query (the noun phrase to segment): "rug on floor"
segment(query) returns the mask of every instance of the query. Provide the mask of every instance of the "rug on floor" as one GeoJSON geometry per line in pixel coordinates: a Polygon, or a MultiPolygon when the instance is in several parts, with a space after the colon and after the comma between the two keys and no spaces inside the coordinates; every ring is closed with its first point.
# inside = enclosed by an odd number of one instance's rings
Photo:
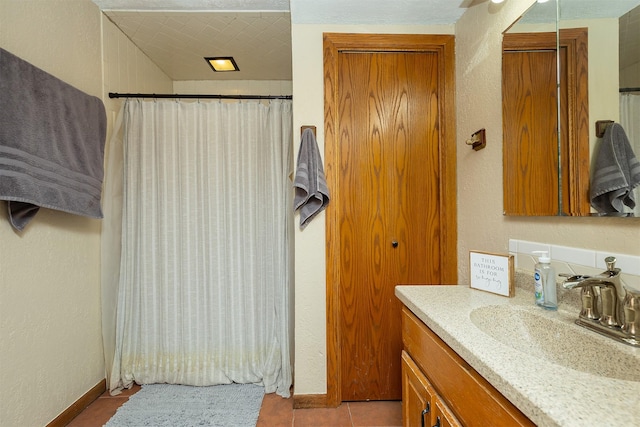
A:
{"type": "Polygon", "coordinates": [[[141,390],[131,396],[128,401],[123,404],[105,426],[110,427],[185,427],[198,426],[243,427],[256,425],[264,393],[264,387],[251,384],[234,384],[200,387],[165,384],[150,384],[141,386],[141,390]]]}

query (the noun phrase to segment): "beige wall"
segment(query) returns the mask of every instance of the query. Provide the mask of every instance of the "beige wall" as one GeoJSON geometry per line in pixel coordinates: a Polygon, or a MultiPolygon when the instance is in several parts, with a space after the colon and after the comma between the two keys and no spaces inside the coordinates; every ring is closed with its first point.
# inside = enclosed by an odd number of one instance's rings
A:
{"type": "MultiPolygon", "coordinates": [[[[109,99],[108,92],[126,93],[172,93],[173,81],[165,74],[124,35],[104,14],[102,18],[103,45],[102,66],[103,74],[104,101],[109,121],[109,129],[105,151],[105,165],[109,165],[109,158],[122,159],[122,145],[119,139],[111,140],[114,123],[123,103],[123,99],[109,99]]],[[[105,179],[103,189],[103,213],[101,243],[102,332],[106,366],[106,377],[110,379],[111,369],[115,347],[115,333],[117,294],[119,274],[121,225],[122,191],[121,161],[115,160],[110,167],[105,166],[105,179]],[[119,165],[113,168],[113,164],[119,165]]]]}
{"type": "Polygon", "coordinates": [[[105,16],[101,15],[103,26],[103,53],[102,62],[104,79],[103,83],[105,103],[110,121],[110,131],[116,114],[124,101],[120,99],[111,99],[106,95],[110,92],[127,93],[173,93],[173,81],[167,76],[144,54],[105,16]]]}
{"type": "MultiPolygon", "coordinates": [[[[597,120],[612,120],[619,122],[620,117],[619,104],[619,51],[618,47],[619,19],[610,18],[607,19],[562,21],[561,28],[588,28],[589,74],[589,116],[592,124],[597,120]]],[[[592,156],[598,139],[595,133],[595,125],[589,126],[590,140],[590,152],[592,156]]]]}
{"type": "MultiPolygon", "coordinates": [[[[458,208],[458,277],[461,284],[468,284],[468,250],[478,250],[507,253],[509,238],[640,256],[640,219],[592,218],[526,218],[506,217],[502,216],[502,161],[501,52],[502,32],[532,4],[535,0],[512,0],[499,5],[483,2],[469,9],[455,26],[456,55],[458,208]],[[487,130],[487,148],[476,152],[465,144],[465,140],[481,127],[487,130]]],[[[302,232],[296,225],[295,240],[295,394],[326,394],[326,300],[325,217],[322,213],[302,232]]],[[[294,115],[294,130],[303,125],[316,125],[318,129],[318,143],[322,152],[324,147],[323,130],[322,32],[399,33],[451,33],[451,28],[433,27],[391,27],[294,25],[292,29],[294,115]]],[[[293,145],[297,153],[297,140],[293,145]]]]}
{"type": "MultiPolygon", "coordinates": [[[[15,233],[8,223],[6,202],[0,202],[0,351],[0,426],[39,426],[47,424],[105,377],[101,326],[100,243],[101,221],[46,209],[42,209],[22,233],[15,233]]],[[[122,91],[140,88],[144,81],[155,81],[147,75],[143,57],[133,49],[129,40],[112,29],[105,33],[106,49],[111,49],[109,67],[102,67],[101,12],[90,0],[0,0],[0,46],[87,93],[101,97],[104,89],[122,91]]],[[[109,122],[114,115],[109,110],[117,110],[120,101],[105,100],[109,122]]],[[[165,90],[170,91],[173,83],[165,76],[165,90]]],[[[154,87],[147,82],[147,90],[154,87]]]]}
{"type": "MultiPolygon", "coordinates": [[[[15,426],[32,426],[45,425],[104,377],[104,369],[100,325],[99,241],[100,221],[49,210],[43,208],[22,233],[17,233],[10,227],[6,213],[6,202],[1,202],[0,211],[0,340],[0,425],[15,426]]],[[[0,46],[63,80],[92,95],[101,96],[100,17],[97,7],[86,0],[68,0],[64,2],[0,0],[0,46]]]]}
{"type": "Polygon", "coordinates": [[[180,94],[210,94],[233,95],[259,95],[266,96],[271,95],[275,96],[280,95],[291,95],[292,91],[292,82],[283,80],[222,80],[218,81],[177,81],[173,82],[173,92],[180,94]]]}
{"type": "Polygon", "coordinates": [[[513,0],[499,5],[493,5],[487,2],[471,8],[466,12],[456,25],[458,168],[458,247],[459,283],[468,283],[468,250],[480,250],[507,253],[509,238],[589,249],[618,254],[640,255],[640,218],[581,218],[551,217],[533,218],[503,217],[502,212],[502,149],[501,92],[501,33],[534,1],[530,0],[513,0]],[[464,139],[479,128],[487,128],[487,147],[477,153],[464,145],[464,139]]]}

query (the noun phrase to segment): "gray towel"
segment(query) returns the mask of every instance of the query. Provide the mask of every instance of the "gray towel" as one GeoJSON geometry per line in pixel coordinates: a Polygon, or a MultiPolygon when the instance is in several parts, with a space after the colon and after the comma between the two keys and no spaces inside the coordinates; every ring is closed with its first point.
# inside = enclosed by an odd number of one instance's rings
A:
{"type": "Polygon", "coordinates": [[[303,131],[300,148],[297,161],[297,169],[294,181],[295,192],[294,205],[294,211],[300,209],[300,226],[303,228],[320,212],[324,209],[329,202],[329,191],[326,184],[321,157],[313,131],[308,128],[303,131]]]}
{"type": "Polygon", "coordinates": [[[620,124],[615,123],[607,127],[595,155],[595,161],[592,176],[590,192],[591,204],[599,213],[623,213],[625,205],[632,209],[636,206],[633,189],[640,184],[640,164],[633,152],[624,130],[620,124]]]}
{"type": "Polygon", "coordinates": [[[22,230],[35,215],[40,206],[94,218],[102,218],[100,202],[102,188],[104,148],[106,132],[106,116],[103,103],[98,97],[90,96],[10,53],[0,48],[0,200],[8,200],[9,218],[15,229],[22,230]]]}

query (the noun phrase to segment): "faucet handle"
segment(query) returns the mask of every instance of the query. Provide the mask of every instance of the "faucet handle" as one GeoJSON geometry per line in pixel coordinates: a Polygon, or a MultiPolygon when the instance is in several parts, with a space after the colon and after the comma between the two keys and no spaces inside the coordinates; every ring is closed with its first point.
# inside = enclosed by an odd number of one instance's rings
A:
{"type": "Polygon", "coordinates": [[[593,286],[587,286],[582,288],[581,293],[581,298],[582,308],[579,314],[581,318],[592,320],[599,320],[601,316],[598,306],[599,297],[595,290],[593,286]]]}
{"type": "Polygon", "coordinates": [[[615,268],[615,264],[617,260],[615,257],[611,256],[605,258],[605,262],[607,266],[607,270],[609,271],[613,271],[615,268]]]}
{"type": "Polygon", "coordinates": [[[624,316],[625,318],[621,329],[631,337],[636,338],[640,338],[640,294],[628,292],[623,302],[624,316]]]}

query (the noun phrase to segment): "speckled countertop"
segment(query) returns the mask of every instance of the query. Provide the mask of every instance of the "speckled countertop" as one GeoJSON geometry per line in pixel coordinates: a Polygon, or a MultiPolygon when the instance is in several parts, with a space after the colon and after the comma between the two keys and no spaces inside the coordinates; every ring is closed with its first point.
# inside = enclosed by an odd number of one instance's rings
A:
{"type": "MultiPolygon", "coordinates": [[[[450,286],[407,286],[396,286],[395,294],[408,308],[520,410],[539,426],[570,426],[581,427],[607,425],[620,426],[640,426],[640,349],[619,343],[573,324],[579,312],[573,295],[559,295],[559,308],[557,312],[543,310],[534,305],[532,290],[517,286],[515,297],[508,298],[473,289],[466,285],[450,286]],[[510,341],[508,327],[502,338],[499,334],[485,332],[479,328],[478,313],[490,314],[482,319],[492,319],[495,310],[495,321],[507,326],[523,329],[518,319],[524,317],[536,320],[538,315],[545,316],[538,331],[529,321],[523,333],[533,336],[529,350],[510,341]],[[538,332],[556,343],[550,346],[536,343],[535,338],[538,332]],[[563,331],[569,330],[569,335],[578,337],[575,342],[562,336],[563,331]],[[555,348],[562,339],[562,352],[555,348]],[[517,314],[517,318],[511,316],[511,310],[517,314]],[[619,378],[633,378],[633,381],[619,378]]],[[[512,331],[519,335],[523,331],[512,331]]]]}

